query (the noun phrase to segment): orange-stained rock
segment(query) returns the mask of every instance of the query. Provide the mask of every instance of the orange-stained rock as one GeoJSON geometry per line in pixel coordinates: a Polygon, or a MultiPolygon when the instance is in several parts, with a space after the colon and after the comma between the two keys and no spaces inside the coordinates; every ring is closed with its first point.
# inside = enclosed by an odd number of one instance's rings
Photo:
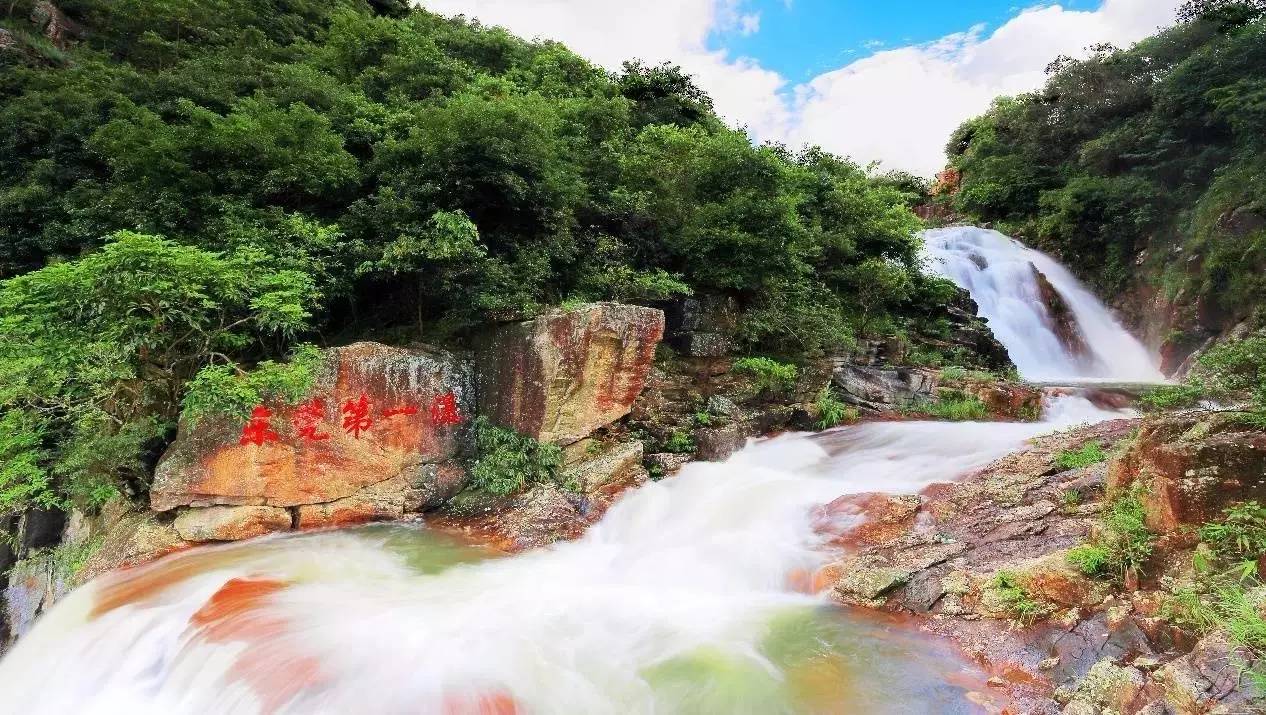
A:
{"type": "Polygon", "coordinates": [[[814,519],[815,529],[822,533],[835,535],[834,542],[845,547],[855,547],[889,542],[908,532],[914,525],[916,516],[923,501],[918,495],[895,495],[869,492],[842,496],[818,509],[814,519]]]}
{"type": "Polygon", "coordinates": [[[256,505],[283,507],[334,502],[428,464],[449,462],[457,455],[462,425],[470,418],[474,400],[468,365],[448,352],[426,349],[403,349],[372,343],[358,343],[327,351],[314,386],[299,404],[271,403],[259,406],[247,423],[225,416],[206,417],[195,425],[182,424],[178,438],[159,463],[151,491],[151,507],[160,512],[181,506],[256,505]]]}
{"type": "Polygon", "coordinates": [[[212,507],[185,509],[178,514],[174,522],[174,527],[181,538],[191,542],[230,541],[252,538],[276,531],[288,530],[291,526],[292,517],[286,509],[264,506],[214,506],[212,507]]]}
{"type": "Polygon", "coordinates": [[[476,379],[479,391],[480,412],[499,424],[547,442],[567,445],[626,415],[643,388],[652,365],[656,347],[664,334],[664,313],[656,309],[612,303],[595,303],[571,310],[557,310],[530,321],[501,326],[483,335],[476,353],[476,379]]]}
{"type": "Polygon", "coordinates": [[[1145,420],[1135,441],[1126,452],[1112,461],[1107,472],[1109,493],[1119,492],[1137,481],[1143,485],[1142,495],[1148,527],[1162,533],[1176,532],[1184,525],[1196,525],[1218,518],[1226,506],[1245,500],[1266,500],[1266,431],[1241,423],[1233,413],[1191,413],[1160,416],[1145,420]]]}

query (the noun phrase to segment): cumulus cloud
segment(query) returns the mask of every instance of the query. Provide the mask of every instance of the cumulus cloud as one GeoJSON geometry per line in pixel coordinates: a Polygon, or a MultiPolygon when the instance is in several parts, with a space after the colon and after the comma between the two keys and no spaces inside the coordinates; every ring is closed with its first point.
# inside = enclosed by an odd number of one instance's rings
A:
{"type": "Polygon", "coordinates": [[[995,96],[1031,90],[1041,85],[1046,64],[1059,54],[1079,56],[1088,45],[1107,41],[1125,47],[1170,22],[1181,0],[1105,0],[1097,10],[1069,10],[1057,4],[1041,4],[1024,10],[992,32],[979,25],[926,44],[885,50],[822,74],[797,87],[754,60],[707,47],[714,33],[758,33],[761,17],[747,10],[742,0],[644,0],[636,4],[620,0],[425,0],[422,4],[435,12],[472,16],[524,36],[557,39],[604,67],[617,70],[623,60],[637,57],[650,62],[673,61],[694,75],[698,84],[713,96],[719,113],[734,124],[745,126],[754,139],[818,145],[864,163],[881,160],[884,166],[930,175],[944,164],[943,145],[958,123],[985,110],[995,96]]]}
{"type": "Polygon", "coordinates": [[[815,143],[864,163],[881,160],[884,166],[930,175],[944,164],[943,148],[951,132],[964,120],[984,111],[995,96],[1032,90],[1043,84],[1045,66],[1058,55],[1083,56],[1087,46],[1105,41],[1125,47],[1171,22],[1179,0],[1107,0],[1097,11],[1076,11],[1053,5],[1029,8],[987,35],[981,25],[927,44],[880,52],[819,76],[796,89],[791,123],[784,138],[792,144],[815,143]]]}

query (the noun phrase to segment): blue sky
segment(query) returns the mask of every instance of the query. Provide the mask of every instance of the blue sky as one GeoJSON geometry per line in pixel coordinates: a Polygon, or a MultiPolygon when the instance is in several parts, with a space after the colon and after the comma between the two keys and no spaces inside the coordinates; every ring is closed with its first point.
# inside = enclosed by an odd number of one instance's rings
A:
{"type": "MultiPolygon", "coordinates": [[[[710,48],[728,50],[731,54],[757,59],[764,67],[778,72],[793,82],[801,82],[879,51],[929,42],[983,23],[988,33],[1011,19],[1023,9],[1046,3],[1015,0],[749,0],[741,6],[742,13],[759,14],[759,27],[746,35],[736,26],[715,32],[707,39],[710,48]]],[[[1062,0],[1059,4],[1068,9],[1093,9],[1099,5],[1098,0],[1062,0]]]]}
{"type": "Polygon", "coordinates": [[[883,168],[902,168],[930,176],[944,166],[945,141],[961,122],[988,109],[995,97],[1034,90],[1045,81],[1044,67],[1058,55],[1081,56],[1087,46],[1104,41],[1126,46],[1172,22],[1179,0],[635,0],[420,0],[424,6],[441,13],[473,16],[524,36],[559,40],[599,65],[617,72],[626,59],[678,63],[711,96],[720,115],[732,125],[744,127],[754,141],[779,141],[794,147],[810,144],[850,157],[863,165],[880,161],[883,168]]]}

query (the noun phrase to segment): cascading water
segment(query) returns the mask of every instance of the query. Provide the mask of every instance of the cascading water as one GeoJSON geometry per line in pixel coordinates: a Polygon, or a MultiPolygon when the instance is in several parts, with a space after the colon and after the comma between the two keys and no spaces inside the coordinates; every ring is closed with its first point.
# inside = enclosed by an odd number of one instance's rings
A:
{"type": "MultiPolygon", "coordinates": [[[[0,663],[0,699],[6,711],[36,715],[79,711],[122,715],[188,713],[625,713],[976,712],[983,676],[945,644],[829,606],[827,596],[811,592],[809,575],[832,558],[820,507],[845,493],[916,492],[931,482],[953,480],[1023,445],[1029,437],[1067,426],[1119,416],[1076,396],[1052,399],[1041,423],[876,423],[757,441],[724,464],[692,463],[674,477],[630,491],[580,540],[506,558],[447,540],[417,524],[280,537],[196,550],[99,578],[60,601],[0,663]]],[[[928,250],[949,277],[969,289],[1026,377],[1149,379],[1159,378],[1145,352],[1071,276],[1051,260],[991,231],[952,229],[927,234],[928,250]],[[1097,359],[1080,362],[1062,351],[1035,303],[1031,263],[1044,273],[1071,308],[1097,359]]]]}
{"type": "Polygon", "coordinates": [[[1071,381],[1104,380],[1157,383],[1163,379],[1153,355],[1121,326],[1108,309],[1058,262],[998,232],[974,227],[954,227],[925,231],[924,240],[929,267],[968,291],[1024,378],[1040,381],[1071,381]],[[1056,320],[1042,296],[1039,271],[1070,310],[1076,329],[1084,339],[1084,351],[1081,355],[1057,335],[1056,320]]]}
{"type": "Polygon", "coordinates": [[[790,435],[757,442],[724,464],[688,464],[679,475],[629,492],[580,540],[504,559],[444,544],[422,527],[392,527],[267,539],[195,551],[95,580],[60,603],[0,663],[0,694],[9,712],[178,713],[510,713],[619,713],[934,712],[973,712],[963,683],[980,683],[980,675],[944,645],[831,609],[825,596],[805,594],[793,575],[811,573],[831,557],[813,516],[816,507],[846,493],[917,490],[930,482],[950,480],[1022,445],[1028,437],[1066,425],[1112,417],[1079,397],[1060,398],[1044,423],[873,423],[814,435],[790,435]]]}

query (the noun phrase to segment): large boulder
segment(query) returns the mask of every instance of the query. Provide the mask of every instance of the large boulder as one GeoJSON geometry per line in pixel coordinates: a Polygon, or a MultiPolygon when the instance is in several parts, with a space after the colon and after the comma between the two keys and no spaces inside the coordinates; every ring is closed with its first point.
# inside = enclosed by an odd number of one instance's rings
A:
{"type": "Polygon", "coordinates": [[[546,442],[568,445],[627,415],[646,382],[666,322],[662,310],[611,303],[597,303],[570,310],[556,310],[530,321],[501,326],[486,333],[478,343],[476,368],[480,413],[497,423],[546,442]]]}
{"type": "Polygon", "coordinates": [[[931,399],[937,382],[936,371],[919,368],[900,367],[888,368],[866,366],[845,363],[837,366],[833,374],[833,380],[840,389],[841,400],[867,410],[884,411],[897,409],[931,399]]]}
{"type": "MultiPolygon", "coordinates": [[[[453,484],[461,433],[474,405],[469,364],[449,353],[430,349],[404,349],[367,342],[327,350],[312,389],[298,404],[271,403],[257,406],[247,424],[228,416],[208,416],[194,425],[182,424],[178,438],[159,463],[150,495],[152,509],[165,512],[179,507],[260,506],[277,508],[308,507],[343,502],[373,488],[357,510],[365,519],[384,518],[384,510],[363,506],[394,498],[402,510],[407,500],[420,504],[457,491],[463,484],[453,484]],[[393,485],[395,497],[378,494],[386,483],[393,485]]],[[[283,528],[282,519],[274,514],[262,520],[239,511],[225,524],[228,513],[182,513],[181,522],[204,538],[254,534],[261,525],[283,528]]],[[[299,521],[306,525],[348,520],[349,510],[334,508],[343,517],[320,517],[309,509],[299,521]]],[[[395,516],[399,510],[391,506],[385,513],[395,516]]]]}
{"type": "Polygon", "coordinates": [[[1145,421],[1131,447],[1109,465],[1108,491],[1117,492],[1136,482],[1140,483],[1148,528],[1163,533],[1177,532],[1184,525],[1197,525],[1218,518],[1226,506],[1248,500],[1266,501],[1266,431],[1243,423],[1233,413],[1192,413],[1154,417],[1145,421]]]}

